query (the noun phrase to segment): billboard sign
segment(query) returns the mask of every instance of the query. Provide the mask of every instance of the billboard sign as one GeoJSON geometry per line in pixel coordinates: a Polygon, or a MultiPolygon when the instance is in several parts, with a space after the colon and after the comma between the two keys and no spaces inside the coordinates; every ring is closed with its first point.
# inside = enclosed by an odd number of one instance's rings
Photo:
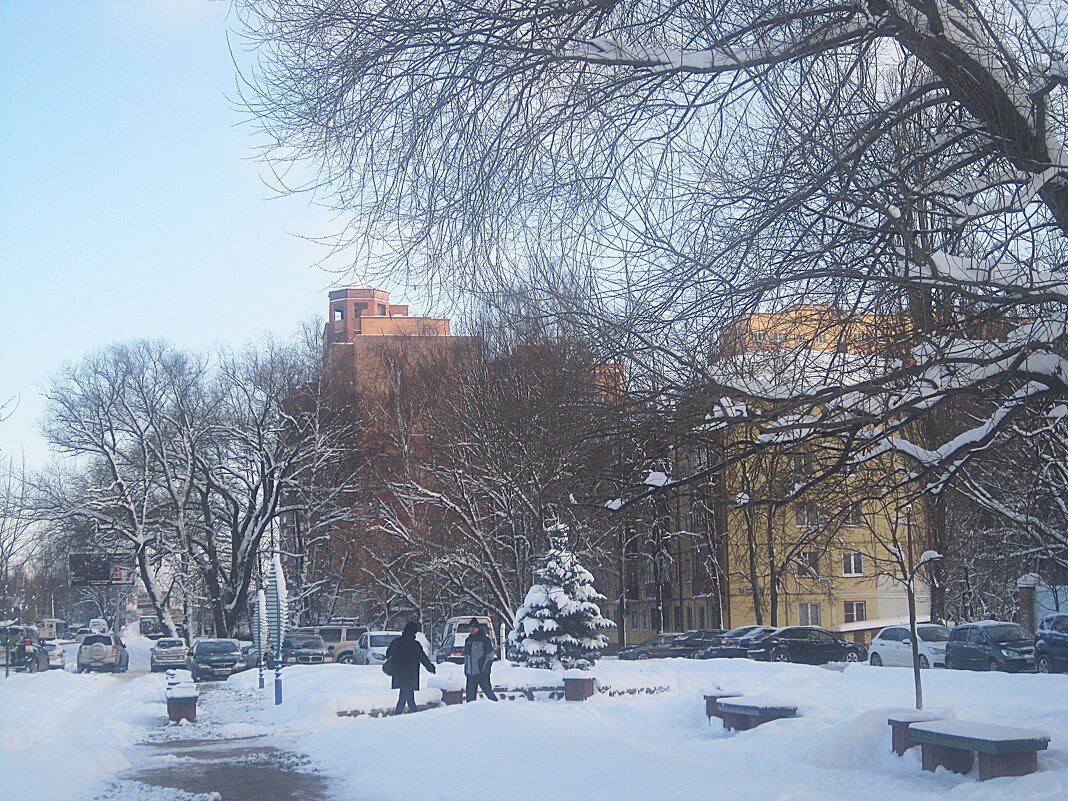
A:
{"type": "Polygon", "coordinates": [[[124,556],[90,554],[70,554],[68,558],[70,586],[74,587],[85,586],[129,586],[135,584],[136,566],[134,560],[124,556]]]}

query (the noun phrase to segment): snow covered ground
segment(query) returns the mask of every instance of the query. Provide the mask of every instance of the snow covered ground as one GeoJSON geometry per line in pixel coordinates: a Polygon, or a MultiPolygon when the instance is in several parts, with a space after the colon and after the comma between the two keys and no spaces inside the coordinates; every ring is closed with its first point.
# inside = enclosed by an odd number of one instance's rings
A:
{"type": "MultiPolygon", "coordinates": [[[[922,772],[916,749],[902,758],[891,755],[887,713],[912,705],[911,673],[907,670],[853,665],[843,670],[731,660],[622,662],[606,659],[594,673],[612,687],[671,686],[666,694],[595,698],[585,703],[515,701],[443,708],[398,718],[338,717],[336,711],[391,706],[396,699],[379,667],[332,665],[291,668],[284,672],[285,704],[274,707],[269,673],[265,690],[258,690],[255,670],[232,677],[223,688],[203,694],[201,722],[163,730],[163,676],[120,677],[58,673],[14,677],[0,686],[0,796],[28,800],[69,801],[94,797],[79,790],[79,781],[98,780],[127,766],[134,741],[162,736],[237,737],[262,734],[278,747],[304,754],[329,779],[335,797],[349,801],[487,801],[579,797],[584,800],[733,798],[784,801],[873,798],[882,801],[947,798],[983,801],[1061,801],[1068,797],[1068,676],[926,671],[927,709],[955,717],[1042,729],[1053,737],[1050,749],[1040,754],[1038,774],[979,783],[975,775],[922,772]],[[718,688],[798,704],[800,718],[771,723],[749,732],[729,733],[705,718],[702,695],[718,688]]],[[[538,686],[558,683],[559,674],[500,666],[494,668],[495,684],[538,686]]],[[[459,679],[456,666],[441,666],[442,685],[459,679]]],[[[420,700],[436,699],[440,690],[428,688],[420,700]]]]}

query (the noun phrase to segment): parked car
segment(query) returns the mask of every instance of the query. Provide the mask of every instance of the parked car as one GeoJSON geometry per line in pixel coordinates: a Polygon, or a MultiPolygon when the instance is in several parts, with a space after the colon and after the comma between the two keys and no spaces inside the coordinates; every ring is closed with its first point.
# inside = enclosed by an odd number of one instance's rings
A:
{"type": "MultiPolygon", "coordinates": [[[[912,666],[912,645],[910,629],[906,626],[893,626],[882,629],[874,638],[869,649],[869,663],[874,666],[912,666]]],[[[917,628],[919,663],[920,668],[945,667],[946,645],[951,632],[947,627],[935,624],[918,624],[917,628]]]]}
{"type": "Polygon", "coordinates": [[[750,625],[736,628],[726,632],[718,639],[697,654],[697,658],[702,659],[725,658],[746,658],[748,654],[748,646],[753,639],[775,630],[773,627],[750,625]]]}
{"type": "Polygon", "coordinates": [[[464,647],[470,628],[470,621],[475,618],[480,624],[482,629],[494,644],[495,655],[499,658],[500,652],[491,618],[487,616],[471,614],[451,617],[446,622],[443,629],[441,642],[433,655],[437,663],[447,662],[462,663],[464,647]]]}
{"type": "Polygon", "coordinates": [[[1035,637],[1035,660],[1036,670],[1040,673],[1046,673],[1068,671],[1068,613],[1057,613],[1044,617],[1038,627],[1035,637]]]}
{"type": "Polygon", "coordinates": [[[163,670],[177,668],[184,668],[188,657],[188,648],[183,640],[176,638],[165,638],[158,638],[149,653],[151,672],[157,672],[163,670]]]}
{"type": "Polygon", "coordinates": [[[796,626],[777,629],[753,638],[747,648],[749,658],[763,661],[804,663],[809,664],[824,664],[832,662],[858,662],[867,660],[867,649],[861,644],[845,640],[826,630],[807,626],[796,626]]]}
{"type": "Polygon", "coordinates": [[[32,673],[49,670],[49,656],[42,644],[34,627],[22,625],[11,625],[0,628],[0,672],[9,665],[11,670],[32,673]]]}
{"type": "Polygon", "coordinates": [[[73,639],[80,644],[84,639],[87,636],[93,633],[88,627],[83,626],[76,629],[73,639]]]}
{"type": "Polygon", "coordinates": [[[366,626],[351,624],[332,624],[303,628],[301,632],[318,635],[324,642],[327,653],[326,661],[347,664],[351,664],[354,660],[354,653],[361,636],[369,630],[366,626]]]}
{"type": "Polygon", "coordinates": [[[110,629],[110,628],[106,620],[101,618],[90,619],[88,624],[88,628],[92,633],[101,634],[106,634],[110,629]]]}
{"type": "Polygon", "coordinates": [[[621,649],[618,654],[618,658],[624,660],[639,660],[670,657],[676,655],[673,649],[675,641],[680,637],[680,633],[661,633],[653,636],[637,645],[621,649]]]}
{"type": "Polygon", "coordinates": [[[724,633],[723,629],[712,629],[710,630],[692,630],[686,632],[676,639],[673,645],[675,653],[671,655],[689,658],[697,658],[698,653],[718,642],[724,633]]]}
{"type": "Polygon", "coordinates": [[[318,635],[298,632],[294,632],[284,637],[281,646],[282,665],[305,664],[321,664],[328,660],[328,651],[322,638],[318,635]]]}
{"type": "MultiPolygon", "coordinates": [[[[385,660],[386,650],[391,642],[402,634],[398,631],[370,631],[363,634],[354,653],[354,664],[369,665],[381,665],[385,660]]],[[[419,632],[414,635],[428,656],[432,653],[428,642],[423,632],[419,632]]]]}
{"type": "Polygon", "coordinates": [[[997,670],[1011,672],[1031,671],[1035,669],[1035,650],[1033,636],[1023,627],[1015,623],[999,621],[983,621],[976,623],[959,625],[952,630],[946,647],[946,668],[953,669],[997,670]]]}
{"type": "Polygon", "coordinates": [[[245,669],[247,665],[242,655],[238,641],[230,639],[198,638],[190,649],[187,660],[187,668],[192,674],[194,681],[219,678],[225,679],[230,675],[245,669]]]}
{"type": "Polygon", "coordinates": [[[65,669],[65,654],[61,645],[55,640],[42,642],[42,646],[46,652],[48,657],[48,669],[65,669]]]}
{"type": "Polygon", "coordinates": [[[129,656],[126,647],[119,637],[112,633],[99,634],[95,633],[84,636],[79,647],[77,657],[77,673],[88,672],[95,670],[115,672],[124,672],[128,670],[129,662],[129,656]]]}

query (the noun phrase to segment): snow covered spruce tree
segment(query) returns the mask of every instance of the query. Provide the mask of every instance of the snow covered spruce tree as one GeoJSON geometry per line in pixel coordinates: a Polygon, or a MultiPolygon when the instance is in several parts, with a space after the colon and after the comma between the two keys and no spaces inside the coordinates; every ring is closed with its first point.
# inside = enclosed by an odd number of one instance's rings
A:
{"type": "Polygon", "coordinates": [[[606,599],[593,587],[593,575],[581,565],[567,546],[567,525],[556,523],[548,528],[551,546],[544,558],[544,565],[535,571],[541,582],[531,587],[516,615],[515,627],[508,638],[517,652],[519,659],[531,667],[552,669],[569,668],[589,669],[607,645],[607,639],[602,632],[616,624],[602,616],[598,604],[606,599]]]}

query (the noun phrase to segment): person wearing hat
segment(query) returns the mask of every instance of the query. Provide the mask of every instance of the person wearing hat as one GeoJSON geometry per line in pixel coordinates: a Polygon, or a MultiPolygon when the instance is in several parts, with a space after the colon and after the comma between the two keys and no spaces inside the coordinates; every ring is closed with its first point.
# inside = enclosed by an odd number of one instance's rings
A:
{"type": "Polygon", "coordinates": [[[417,621],[410,621],[405,625],[402,635],[391,642],[387,649],[386,660],[389,666],[389,674],[392,678],[392,688],[400,690],[395,714],[400,715],[407,707],[413,712],[417,711],[415,693],[420,687],[420,665],[424,666],[431,673],[436,673],[436,667],[429,659],[415,636],[421,630],[417,621]]]}
{"type": "Polygon", "coordinates": [[[479,687],[490,700],[495,702],[498,700],[493,691],[490,674],[492,664],[494,660],[494,645],[482,628],[482,624],[473,617],[469,624],[469,632],[464,645],[464,669],[466,677],[466,701],[471,702],[477,699],[477,694],[479,687]]]}

